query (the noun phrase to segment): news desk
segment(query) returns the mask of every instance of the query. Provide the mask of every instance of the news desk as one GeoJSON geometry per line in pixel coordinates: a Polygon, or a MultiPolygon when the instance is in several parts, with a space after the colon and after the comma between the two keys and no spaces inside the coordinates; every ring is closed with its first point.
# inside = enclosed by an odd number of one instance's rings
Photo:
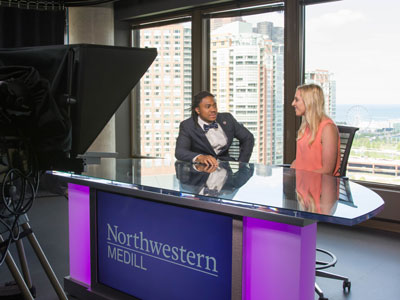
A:
{"type": "Polygon", "coordinates": [[[384,202],[377,194],[367,188],[348,180],[315,173],[268,165],[221,162],[218,168],[207,169],[200,165],[157,159],[110,159],[103,159],[99,165],[88,166],[88,171],[82,174],[54,171],[50,173],[68,182],[69,220],[70,275],[65,278],[64,285],[66,292],[80,299],[236,299],[307,300],[314,299],[314,292],[317,222],[325,222],[352,226],[375,216],[383,208],[384,202]]]}

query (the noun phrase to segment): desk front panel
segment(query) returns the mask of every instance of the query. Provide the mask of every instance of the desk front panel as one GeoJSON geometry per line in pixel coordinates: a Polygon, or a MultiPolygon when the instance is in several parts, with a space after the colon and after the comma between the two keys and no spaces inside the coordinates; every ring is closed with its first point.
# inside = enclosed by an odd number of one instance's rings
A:
{"type": "Polygon", "coordinates": [[[96,191],[96,209],[97,269],[97,282],[141,299],[231,299],[232,259],[232,217],[196,210],[154,202],[139,198],[101,191],[96,191]]]}
{"type": "MultiPolygon", "coordinates": [[[[90,194],[90,234],[88,238],[88,222],[80,223],[70,219],[70,229],[78,224],[80,229],[70,233],[71,259],[70,279],[87,288],[86,293],[95,293],[97,299],[105,299],[110,296],[119,299],[261,299],[301,300],[307,299],[313,295],[316,223],[306,226],[299,226],[257,219],[249,217],[244,218],[156,202],[152,200],[99,190],[78,185],[70,184],[70,217],[78,216],[82,219],[82,211],[87,212],[88,199],[90,194]],[[284,288],[289,281],[292,289],[284,288]]],[[[81,299],[87,299],[87,294],[74,294],[74,289],[66,290],[81,299]]]]}

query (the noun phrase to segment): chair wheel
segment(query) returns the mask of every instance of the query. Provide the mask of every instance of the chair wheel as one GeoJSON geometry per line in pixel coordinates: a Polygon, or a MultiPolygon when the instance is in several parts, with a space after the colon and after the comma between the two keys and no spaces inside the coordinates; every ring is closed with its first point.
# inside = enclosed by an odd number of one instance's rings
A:
{"type": "Polygon", "coordinates": [[[319,297],[319,300],[330,300],[328,298],[324,297],[319,297]]]}
{"type": "Polygon", "coordinates": [[[345,292],[349,293],[351,289],[351,282],[349,281],[344,281],[343,284],[343,288],[344,292],[345,292]]]}

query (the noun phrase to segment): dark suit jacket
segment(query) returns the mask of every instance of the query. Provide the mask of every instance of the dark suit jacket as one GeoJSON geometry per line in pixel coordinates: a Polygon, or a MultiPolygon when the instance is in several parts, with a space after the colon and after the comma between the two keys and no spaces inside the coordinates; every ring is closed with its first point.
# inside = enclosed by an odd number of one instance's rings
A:
{"type": "Polygon", "coordinates": [[[229,113],[218,113],[216,121],[222,128],[228,139],[227,144],[218,155],[214,151],[207,138],[204,131],[192,117],[180,123],[179,135],[176,143],[175,156],[178,160],[191,162],[193,158],[200,154],[213,156],[221,160],[235,160],[229,156],[229,147],[231,146],[233,138],[237,138],[240,143],[240,153],[238,161],[244,162],[248,162],[252,154],[254,143],[254,138],[251,132],[242,125],[238,123],[234,117],[229,113]]]}

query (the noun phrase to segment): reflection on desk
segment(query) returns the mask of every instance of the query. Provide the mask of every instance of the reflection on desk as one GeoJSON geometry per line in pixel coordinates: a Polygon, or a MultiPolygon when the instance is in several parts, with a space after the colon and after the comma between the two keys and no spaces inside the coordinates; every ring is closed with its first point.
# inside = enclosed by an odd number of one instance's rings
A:
{"type": "Polygon", "coordinates": [[[383,201],[377,194],[365,187],[350,181],[346,178],[339,178],[327,175],[321,175],[313,172],[297,170],[268,165],[231,162],[220,162],[218,167],[221,174],[225,174],[225,178],[211,188],[206,186],[213,172],[187,162],[176,161],[169,161],[161,159],[119,159],[105,158],[96,169],[80,174],[53,171],[51,173],[79,183],[90,182],[94,184],[121,187],[128,189],[142,190],[166,195],[179,197],[182,205],[186,205],[185,199],[216,203],[232,207],[254,211],[261,211],[300,218],[349,225],[357,224],[377,214],[383,207],[383,201]],[[112,164],[109,160],[116,160],[112,164]]]}
{"type": "Polygon", "coordinates": [[[296,170],[296,194],[299,207],[301,210],[311,212],[326,214],[330,215],[335,212],[338,201],[340,179],[332,180],[331,176],[310,172],[305,172],[301,170],[296,170]]]}
{"type": "Polygon", "coordinates": [[[187,193],[190,193],[214,197],[225,196],[223,197],[233,199],[238,190],[253,176],[254,170],[254,165],[242,163],[234,163],[234,170],[228,162],[220,163],[219,167],[205,168],[202,165],[190,164],[180,161],[175,162],[176,177],[179,181],[180,185],[180,191],[187,193]]]}

